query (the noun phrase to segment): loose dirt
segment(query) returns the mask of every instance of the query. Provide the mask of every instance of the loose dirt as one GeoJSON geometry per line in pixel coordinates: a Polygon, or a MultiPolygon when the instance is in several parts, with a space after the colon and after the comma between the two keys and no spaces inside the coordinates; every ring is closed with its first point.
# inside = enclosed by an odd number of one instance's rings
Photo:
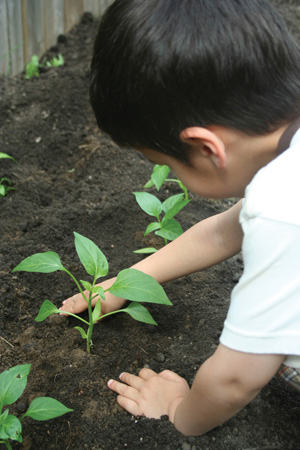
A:
{"type": "MultiPolygon", "coordinates": [[[[27,389],[12,410],[20,416],[34,397],[42,395],[50,396],[73,408],[75,412],[47,422],[36,422],[27,418],[23,423],[23,444],[14,443],[12,448],[31,449],[96,449],[115,450],[140,448],[151,450],[295,450],[299,448],[300,395],[274,378],[262,391],[256,399],[233,419],[202,437],[184,437],[166,420],[158,421],[132,417],[117,405],[114,394],[105,387],[109,378],[118,376],[123,370],[136,372],[146,365],[155,370],[171,369],[192,382],[198,368],[216,349],[230,300],[230,294],[243,269],[240,255],[215,267],[168,284],[164,287],[174,306],[150,306],[150,310],[158,323],[158,327],[137,323],[123,313],[95,326],[92,355],[87,355],[84,343],[75,328],[76,320],[56,316],[38,324],[34,321],[43,300],[47,298],[59,306],[63,300],[77,291],[73,282],[65,273],[41,274],[11,273],[12,269],[24,258],[35,253],[50,250],[58,252],[64,265],[80,278],[86,277],[74,249],[73,231],[77,231],[97,243],[109,260],[111,277],[140,259],[132,250],[161,242],[142,237],[149,220],[137,205],[132,192],[141,190],[153,170],[151,164],[136,152],[121,149],[98,131],[88,100],[88,81],[90,57],[97,24],[89,15],[84,15],[81,23],[64,36],[59,37],[57,46],[48,50],[45,58],[62,52],[65,60],[64,67],[45,69],[37,79],[25,80],[24,74],[0,79],[0,129],[1,151],[13,155],[17,162],[1,160],[1,176],[8,176],[16,189],[0,200],[1,233],[0,238],[1,313],[0,318],[0,371],[18,364],[32,363],[27,389]]],[[[233,204],[233,200],[219,201],[201,199],[194,196],[192,202],[177,215],[185,230],[201,219],[226,209],[233,204]]],[[[291,30],[299,40],[300,1],[272,1],[284,14],[291,30]]],[[[161,191],[161,199],[179,191],[170,182],[161,191]]]]}

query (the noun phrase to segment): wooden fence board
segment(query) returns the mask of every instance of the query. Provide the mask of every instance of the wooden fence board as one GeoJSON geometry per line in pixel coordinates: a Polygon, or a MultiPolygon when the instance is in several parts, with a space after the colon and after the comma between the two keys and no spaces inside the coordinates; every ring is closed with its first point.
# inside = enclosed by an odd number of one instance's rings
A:
{"type": "Polygon", "coordinates": [[[1,51],[0,56],[0,69],[1,73],[7,74],[9,70],[10,66],[10,49],[8,37],[7,14],[7,6],[5,0],[0,0],[0,47],[1,51]]]}
{"type": "Polygon", "coordinates": [[[82,1],[80,0],[65,0],[65,9],[64,7],[65,15],[65,30],[68,30],[72,28],[79,20],[82,14],[82,1]]]}
{"type": "Polygon", "coordinates": [[[7,6],[8,33],[8,37],[10,48],[10,73],[16,73],[21,72],[24,66],[23,51],[23,40],[22,19],[22,15],[21,0],[6,0],[7,6]]]}
{"type": "Polygon", "coordinates": [[[65,32],[64,25],[64,0],[52,0],[50,1],[45,1],[43,14],[44,28],[44,32],[45,50],[54,45],[57,41],[57,37],[65,32]]]}
{"type": "Polygon", "coordinates": [[[99,0],[83,0],[83,12],[90,12],[94,15],[92,16],[98,17],[100,13],[99,0]]]}
{"type": "Polygon", "coordinates": [[[43,35],[43,6],[44,2],[40,0],[22,0],[23,24],[24,46],[23,44],[24,52],[24,61],[28,62],[34,54],[40,55],[45,47],[44,48],[43,35]]]}

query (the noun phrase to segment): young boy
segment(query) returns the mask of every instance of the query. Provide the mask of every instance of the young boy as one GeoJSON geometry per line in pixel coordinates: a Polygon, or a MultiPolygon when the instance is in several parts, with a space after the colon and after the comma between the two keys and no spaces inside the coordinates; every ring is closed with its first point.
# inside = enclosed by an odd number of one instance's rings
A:
{"type": "MultiPolygon", "coordinates": [[[[133,266],[152,276],[161,283],[201,270],[233,256],[242,249],[244,261],[244,273],[232,294],[231,303],[217,350],[200,368],[191,389],[184,379],[169,370],[158,373],[143,368],[137,376],[127,373],[120,374],[120,381],[110,380],[107,386],[118,394],[117,402],[131,414],[155,418],[167,415],[178,430],[187,435],[200,435],[221,424],[234,415],[250,402],[279,370],[286,380],[299,388],[300,368],[300,212],[299,206],[300,178],[300,49],[289,34],[281,18],[265,0],[116,0],[103,17],[96,40],[91,69],[91,101],[99,127],[121,146],[135,148],[156,164],[167,164],[189,189],[198,195],[214,198],[245,197],[229,210],[200,222],[164,248],[133,266]]],[[[78,295],[65,300],[62,310],[77,313],[87,308],[84,300],[78,295]]],[[[110,296],[103,305],[103,313],[118,308],[126,301],[110,296]]],[[[108,287],[114,280],[107,280],[102,285],[108,287]]]]}

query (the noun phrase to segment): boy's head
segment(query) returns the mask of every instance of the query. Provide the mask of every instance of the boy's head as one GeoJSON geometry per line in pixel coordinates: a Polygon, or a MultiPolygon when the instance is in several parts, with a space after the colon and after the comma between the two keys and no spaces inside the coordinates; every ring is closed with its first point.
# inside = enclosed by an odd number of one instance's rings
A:
{"type": "Polygon", "coordinates": [[[186,127],[219,125],[255,135],[266,134],[300,114],[300,50],[288,32],[281,17],[265,0],[116,0],[102,18],[95,44],[91,68],[90,98],[99,127],[121,146],[154,149],[185,161],[187,146],[180,138],[180,134],[186,127]]]}

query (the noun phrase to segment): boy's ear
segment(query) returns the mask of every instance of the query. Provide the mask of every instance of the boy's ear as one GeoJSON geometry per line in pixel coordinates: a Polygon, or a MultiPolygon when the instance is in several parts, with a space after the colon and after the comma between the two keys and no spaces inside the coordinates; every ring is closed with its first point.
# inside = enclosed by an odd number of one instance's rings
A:
{"type": "Polygon", "coordinates": [[[180,137],[181,141],[187,144],[194,150],[192,160],[194,160],[190,162],[196,162],[195,159],[197,155],[210,158],[217,168],[224,169],[226,165],[226,155],[224,142],[220,139],[216,133],[206,128],[202,127],[189,127],[180,132],[180,137]]]}

